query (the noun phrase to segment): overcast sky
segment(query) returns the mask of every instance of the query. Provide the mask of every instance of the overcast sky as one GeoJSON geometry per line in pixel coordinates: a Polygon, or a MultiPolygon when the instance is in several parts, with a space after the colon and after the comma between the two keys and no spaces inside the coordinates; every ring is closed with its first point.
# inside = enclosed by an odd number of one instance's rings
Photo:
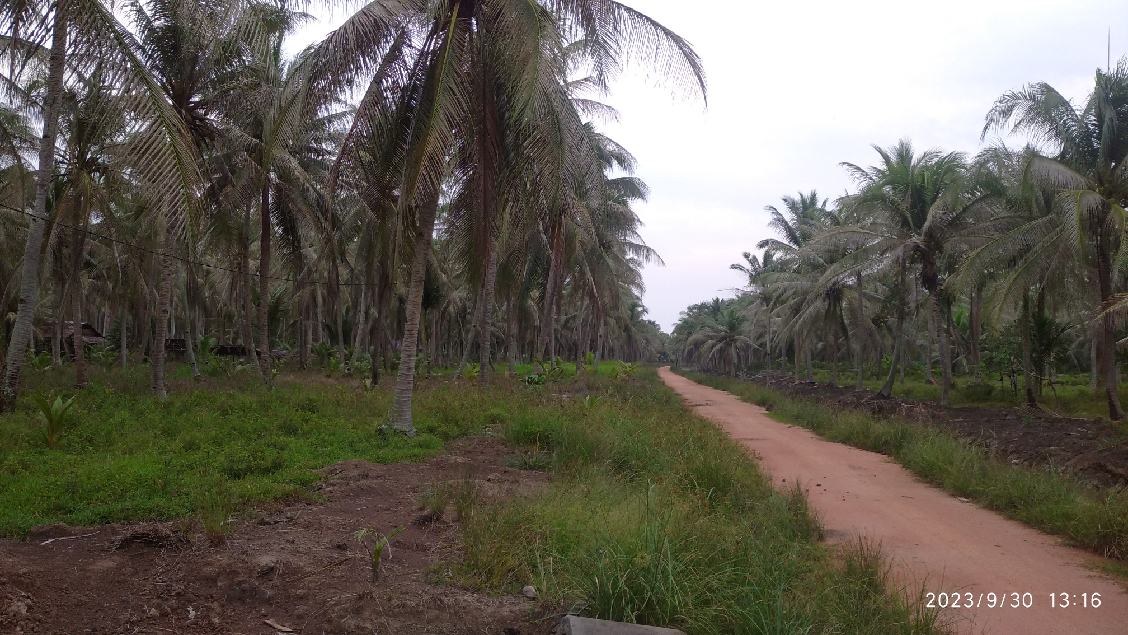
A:
{"type": "MultiPolygon", "coordinates": [[[[919,148],[977,151],[984,115],[998,95],[1033,81],[1047,81],[1078,103],[1087,95],[1095,68],[1105,66],[1107,37],[1110,26],[1113,62],[1128,51],[1128,2],[1108,0],[950,0],[928,3],[910,0],[739,2],[735,1],[625,0],[627,4],[655,18],[690,41],[703,59],[709,82],[709,106],[675,97],[638,67],[616,82],[607,100],[621,112],[621,122],[604,122],[601,127],[638,157],[638,174],[651,186],[650,200],[636,208],[645,225],[642,237],[664,257],[666,267],[650,266],[644,272],[649,315],[668,331],[686,305],[716,296],[730,295],[743,278],[727,267],[769,234],[764,206],[777,203],[781,195],[814,189],[833,199],[852,186],[839,161],[870,165],[876,156],[869,144],[887,146],[907,137],[919,148]]],[[[308,25],[297,39],[310,42],[342,16],[308,25]]]]}

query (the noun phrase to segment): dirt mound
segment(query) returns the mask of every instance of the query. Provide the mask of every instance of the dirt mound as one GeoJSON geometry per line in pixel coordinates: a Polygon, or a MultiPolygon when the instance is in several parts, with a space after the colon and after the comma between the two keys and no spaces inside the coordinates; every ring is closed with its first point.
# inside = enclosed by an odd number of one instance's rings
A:
{"type": "Polygon", "coordinates": [[[546,475],[505,467],[506,447],[494,437],[477,437],[454,442],[449,452],[422,463],[381,465],[352,460],[324,469],[324,480],[315,488],[325,502],[297,502],[265,508],[241,520],[222,546],[211,546],[203,536],[185,530],[185,522],[117,525],[87,529],[51,525],[25,541],[0,541],[0,633],[274,633],[289,630],[300,633],[533,633],[549,631],[535,604],[520,596],[494,597],[438,582],[445,576],[439,565],[458,559],[458,522],[445,513],[424,524],[411,522],[425,512],[419,501],[435,483],[471,483],[478,497],[508,497],[544,483],[546,475]],[[379,582],[373,583],[368,555],[354,533],[361,529],[385,533],[404,528],[392,541],[379,582]]]}
{"type": "Polygon", "coordinates": [[[1103,487],[1128,486],[1128,435],[1119,427],[1107,421],[1056,416],[1051,413],[1029,408],[942,407],[934,403],[875,398],[873,391],[796,380],[787,376],[760,375],[751,379],[792,396],[807,398],[829,405],[863,411],[880,416],[894,417],[944,430],[981,445],[998,458],[1011,463],[1069,470],[1088,482],[1103,487]]]}

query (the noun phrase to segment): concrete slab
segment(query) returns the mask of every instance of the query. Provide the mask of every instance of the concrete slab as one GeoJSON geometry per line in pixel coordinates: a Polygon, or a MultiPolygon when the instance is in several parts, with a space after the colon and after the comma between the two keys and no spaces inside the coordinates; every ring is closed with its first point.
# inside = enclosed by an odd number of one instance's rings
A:
{"type": "Polygon", "coordinates": [[[622,623],[568,615],[561,622],[555,631],[557,635],[686,635],[683,631],[674,629],[660,627],[622,623]]]}

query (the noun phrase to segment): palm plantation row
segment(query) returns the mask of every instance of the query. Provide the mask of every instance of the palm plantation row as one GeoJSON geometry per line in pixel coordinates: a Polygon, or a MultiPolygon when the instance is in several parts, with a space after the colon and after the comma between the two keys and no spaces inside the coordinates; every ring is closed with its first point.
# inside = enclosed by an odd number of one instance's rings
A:
{"type": "Polygon", "coordinates": [[[916,359],[926,380],[939,382],[941,403],[948,404],[956,373],[966,374],[971,385],[987,388],[988,376],[1022,373],[1024,400],[1032,406],[1058,372],[1089,372],[1093,393],[1102,395],[1112,420],[1124,417],[1118,394],[1117,348],[1126,333],[1119,326],[1128,287],[1128,251],[1124,250],[1128,200],[1128,60],[1113,69],[1097,72],[1092,92],[1079,108],[1045,82],[1001,95],[987,114],[982,135],[1004,137],[975,155],[914,148],[907,140],[887,148],[874,146],[878,161],[871,167],[843,163],[856,183],[856,191],[832,202],[813,191],[783,198],[783,208],[767,207],[777,237],[759,242],[760,255],[744,253],[744,262],[731,267],[747,275],[747,289],[735,299],[698,304],[687,309],[675,329],[671,347],[685,362],[729,373],[793,363],[796,374],[811,378],[816,362],[830,367],[831,382],[839,382],[839,365],[851,365],[859,387],[869,372],[884,378],[878,395],[890,397],[898,373],[916,359]]]}
{"type": "Polygon", "coordinates": [[[479,364],[483,383],[497,361],[646,357],[657,342],[657,328],[642,316],[640,267],[658,256],[641,241],[632,203],[647,196],[629,152],[599,132],[591,121],[616,115],[597,99],[630,57],[660,69],[674,88],[704,98],[701,62],[685,40],[629,7],[609,1],[377,0],[364,5],[321,41],[288,59],[286,41],[309,17],[285,2],[137,0],[116,6],[101,0],[58,0],[44,3],[5,3],[3,14],[0,174],[0,285],[6,352],[0,405],[12,407],[26,360],[38,347],[63,363],[64,332],[73,333],[76,384],[87,383],[82,329],[63,326],[88,322],[108,332],[122,364],[141,354],[150,364],[152,391],[164,396],[167,342],[183,341],[192,366],[217,343],[238,346],[268,384],[284,350],[304,368],[316,353],[347,368],[399,368],[391,424],[410,432],[413,378],[419,364],[479,364]]]}

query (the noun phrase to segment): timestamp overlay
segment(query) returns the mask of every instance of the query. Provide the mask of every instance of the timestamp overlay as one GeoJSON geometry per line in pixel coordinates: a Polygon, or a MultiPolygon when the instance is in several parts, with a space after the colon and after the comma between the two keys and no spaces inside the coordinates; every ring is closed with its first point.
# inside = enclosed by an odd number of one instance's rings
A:
{"type": "Polygon", "coordinates": [[[1128,634],[1128,594],[1120,583],[1096,572],[1101,560],[1091,553],[1065,546],[1058,539],[925,484],[884,456],[825,440],[804,429],[774,421],[761,409],[724,392],[703,386],[662,369],[663,380],[692,403],[700,414],[716,423],[737,442],[753,454],[777,486],[786,489],[800,483],[829,538],[849,545],[862,538],[878,547],[891,566],[898,585],[908,589],[912,598],[924,591],[923,601],[932,605],[956,632],[1009,635],[1052,634],[1128,634]]]}

